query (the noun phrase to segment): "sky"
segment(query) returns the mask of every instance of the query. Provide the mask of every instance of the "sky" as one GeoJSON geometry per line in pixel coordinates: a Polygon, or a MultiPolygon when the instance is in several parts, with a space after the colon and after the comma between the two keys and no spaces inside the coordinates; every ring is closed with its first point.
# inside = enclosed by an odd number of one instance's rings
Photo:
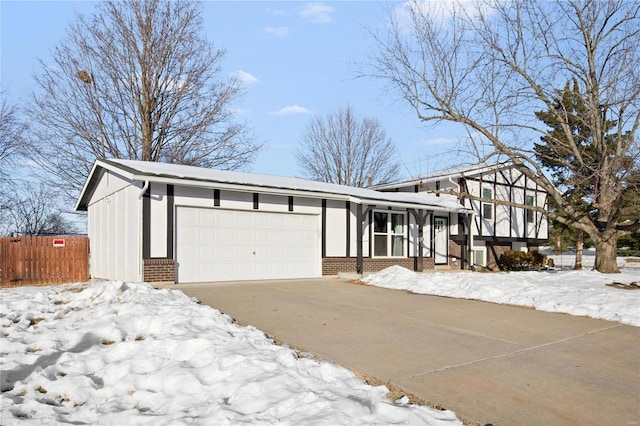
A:
{"type": "MultiPolygon", "coordinates": [[[[390,11],[402,3],[377,1],[274,2],[266,1],[209,1],[204,3],[203,23],[207,38],[217,47],[227,50],[222,63],[222,75],[237,75],[245,82],[245,95],[235,106],[239,119],[247,123],[258,140],[265,144],[249,171],[274,175],[302,177],[295,154],[304,131],[315,117],[325,117],[349,104],[358,117],[376,118],[397,147],[396,158],[401,164],[399,179],[414,177],[455,165],[456,158],[451,152],[458,139],[465,134],[462,128],[450,126],[424,126],[407,105],[381,81],[359,76],[365,68],[359,65],[367,62],[374,51],[374,42],[370,31],[384,31],[390,11]]],[[[39,70],[38,58],[47,61],[50,50],[63,39],[66,29],[77,13],[91,14],[96,6],[94,1],[2,1],[0,5],[1,25],[1,84],[7,101],[18,104],[28,98],[33,82],[32,75],[39,70]]]]}

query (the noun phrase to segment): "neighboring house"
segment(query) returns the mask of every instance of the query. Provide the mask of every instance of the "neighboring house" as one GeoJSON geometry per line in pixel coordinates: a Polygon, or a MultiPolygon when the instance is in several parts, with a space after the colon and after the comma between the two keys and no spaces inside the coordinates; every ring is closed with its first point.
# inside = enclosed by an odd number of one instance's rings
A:
{"type": "Polygon", "coordinates": [[[460,204],[456,198],[423,192],[409,193],[397,186],[398,192],[387,192],[316,182],[293,178],[224,171],[170,164],[125,160],[99,160],[94,164],[76,205],[77,210],[88,211],[88,232],[90,240],[90,271],[92,278],[131,281],[149,281],[197,282],[266,279],[309,278],[340,273],[377,271],[392,265],[400,265],[415,271],[439,268],[458,269],[471,267],[471,235],[465,231],[473,221],[473,210],[460,204]]]}
{"type": "Polygon", "coordinates": [[[538,187],[536,183],[520,172],[512,163],[507,162],[432,173],[426,177],[375,187],[381,191],[387,191],[438,194],[441,198],[460,199],[460,204],[474,211],[471,227],[463,219],[470,216],[461,216],[457,223],[460,228],[459,232],[451,237],[455,243],[464,244],[472,236],[473,264],[479,266],[493,266],[505,250],[535,251],[548,241],[548,218],[541,213],[512,205],[500,204],[500,201],[522,205],[545,206],[547,202],[547,193],[538,187]]]}

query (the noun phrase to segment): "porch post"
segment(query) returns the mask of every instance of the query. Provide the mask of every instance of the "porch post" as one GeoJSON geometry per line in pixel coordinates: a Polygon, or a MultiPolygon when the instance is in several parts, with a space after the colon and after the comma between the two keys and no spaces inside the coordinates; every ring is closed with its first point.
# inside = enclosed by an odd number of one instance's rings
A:
{"type": "Polygon", "coordinates": [[[409,210],[413,215],[416,220],[416,223],[418,227],[418,239],[417,243],[418,253],[416,268],[416,272],[423,272],[424,268],[424,261],[423,248],[424,236],[423,229],[426,223],[426,219],[428,215],[428,211],[409,209],[409,210]]]}

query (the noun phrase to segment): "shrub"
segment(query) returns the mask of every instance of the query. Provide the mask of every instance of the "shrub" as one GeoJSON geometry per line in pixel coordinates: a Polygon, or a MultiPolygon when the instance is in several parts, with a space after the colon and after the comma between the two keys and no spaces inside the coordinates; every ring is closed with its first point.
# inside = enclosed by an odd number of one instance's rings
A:
{"type": "Polygon", "coordinates": [[[547,267],[547,257],[537,251],[527,252],[512,250],[507,250],[501,255],[498,263],[501,270],[508,271],[524,271],[539,270],[547,267]]]}

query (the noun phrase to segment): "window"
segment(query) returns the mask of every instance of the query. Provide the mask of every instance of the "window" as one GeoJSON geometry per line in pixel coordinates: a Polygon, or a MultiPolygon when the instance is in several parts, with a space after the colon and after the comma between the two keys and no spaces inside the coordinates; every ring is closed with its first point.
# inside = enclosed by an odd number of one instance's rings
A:
{"type": "Polygon", "coordinates": [[[405,215],[401,213],[381,212],[374,212],[373,217],[373,254],[377,257],[399,257],[404,256],[404,242],[406,229],[405,220],[405,215]]]}
{"type": "Polygon", "coordinates": [[[481,266],[486,266],[486,250],[483,248],[479,249],[475,249],[473,250],[474,254],[474,265],[481,266]]]}
{"type": "MultiPolygon", "coordinates": [[[[535,211],[527,209],[526,211],[525,209],[526,219],[527,223],[534,223],[535,219],[535,211]]],[[[528,206],[534,206],[534,198],[533,196],[527,195],[525,199],[525,204],[528,206]]]]}
{"type": "MultiPolygon", "coordinates": [[[[482,215],[484,219],[493,219],[493,203],[482,202],[482,215]]],[[[492,189],[490,188],[483,188],[482,193],[482,199],[493,200],[492,189]]]]}

